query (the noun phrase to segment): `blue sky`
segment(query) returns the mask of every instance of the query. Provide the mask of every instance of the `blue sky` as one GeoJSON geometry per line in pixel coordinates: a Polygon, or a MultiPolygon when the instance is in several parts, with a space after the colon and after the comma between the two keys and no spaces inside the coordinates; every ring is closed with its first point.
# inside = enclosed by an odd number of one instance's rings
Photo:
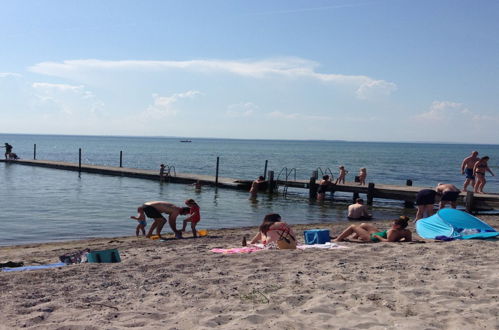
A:
{"type": "Polygon", "coordinates": [[[479,1],[445,0],[427,1],[391,0],[267,1],[124,1],[10,1],[0,0],[0,97],[1,133],[164,136],[285,139],[321,139],[363,141],[406,141],[499,143],[499,1],[479,1]]]}

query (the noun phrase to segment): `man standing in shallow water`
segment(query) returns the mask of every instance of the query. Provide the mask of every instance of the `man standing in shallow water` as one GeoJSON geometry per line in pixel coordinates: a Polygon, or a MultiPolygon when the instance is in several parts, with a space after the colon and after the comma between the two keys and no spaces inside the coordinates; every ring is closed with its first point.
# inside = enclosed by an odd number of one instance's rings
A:
{"type": "Polygon", "coordinates": [[[138,207],[137,211],[138,213],[137,217],[131,215],[131,218],[140,221],[145,220],[145,216],[155,219],[146,236],[146,237],[150,238],[155,228],[158,236],[161,238],[161,231],[163,227],[166,222],[166,220],[161,213],[165,213],[168,214],[168,222],[171,228],[174,233],[176,238],[182,238],[182,234],[176,227],[176,218],[180,215],[185,215],[189,213],[190,209],[189,207],[178,207],[171,203],[166,202],[162,201],[149,201],[138,207]]]}
{"type": "Polygon", "coordinates": [[[473,171],[474,166],[476,162],[481,159],[478,156],[478,151],[473,151],[470,156],[466,157],[463,161],[461,167],[461,169],[463,176],[465,173],[466,177],[463,187],[463,191],[466,191],[469,184],[471,183],[472,187],[474,187],[475,183],[475,177],[473,171]]]}

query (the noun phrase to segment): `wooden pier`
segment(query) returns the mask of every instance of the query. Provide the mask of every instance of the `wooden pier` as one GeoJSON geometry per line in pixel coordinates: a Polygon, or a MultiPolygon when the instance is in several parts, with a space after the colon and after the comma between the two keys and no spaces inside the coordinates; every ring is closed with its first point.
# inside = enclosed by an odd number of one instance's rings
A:
{"type": "MultiPolygon", "coordinates": [[[[403,201],[407,207],[413,206],[417,193],[421,190],[429,187],[403,186],[370,183],[363,186],[353,182],[348,182],[344,184],[331,184],[328,189],[331,193],[338,192],[352,193],[354,198],[360,194],[366,194],[367,204],[372,204],[375,198],[403,201]]],[[[53,161],[39,160],[6,160],[0,159],[0,162],[23,165],[44,167],[49,168],[108,175],[129,177],[160,181],[159,171],[119,167],[105,166],[53,161]]],[[[164,178],[165,182],[190,184],[200,182],[201,184],[248,191],[251,185],[252,180],[241,180],[230,178],[222,178],[217,176],[178,173],[164,178]]],[[[499,209],[499,194],[481,194],[475,195],[471,192],[461,193],[457,201],[459,205],[463,206],[469,211],[488,210],[499,209]]],[[[308,180],[274,180],[274,171],[268,171],[268,181],[260,188],[270,193],[276,192],[279,187],[308,189],[310,198],[315,199],[317,188],[316,177],[312,177],[308,180]]]]}

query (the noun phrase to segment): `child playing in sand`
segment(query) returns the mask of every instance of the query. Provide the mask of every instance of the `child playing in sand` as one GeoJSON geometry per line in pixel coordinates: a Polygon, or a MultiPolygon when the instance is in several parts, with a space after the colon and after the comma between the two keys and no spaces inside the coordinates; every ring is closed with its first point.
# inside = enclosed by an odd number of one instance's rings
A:
{"type": "Polygon", "coordinates": [[[193,235],[193,237],[197,237],[196,225],[200,220],[200,208],[198,204],[192,199],[189,199],[185,201],[185,203],[189,208],[190,210],[189,214],[191,214],[187,218],[183,220],[183,223],[182,232],[185,232],[187,222],[191,222],[191,227],[193,235]]]}
{"type": "Polygon", "coordinates": [[[359,180],[359,184],[361,185],[365,185],[366,183],[367,172],[366,168],[362,167],[364,168],[360,168],[359,177],[358,175],[359,180]]]}
{"type": "Polygon", "coordinates": [[[345,179],[346,175],[348,172],[345,168],[344,166],[340,166],[339,169],[340,170],[338,178],[336,180],[335,184],[342,183],[344,184],[345,183],[345,179]]]}
{"type": "Polygon", "coordinates": [[[138,237],[141,231],[144,236],[146,235],[145,230],[147,224],[145,216],[143,212],[140,212],[136,215],[138,216],[132,216],[129,218],[136,220],[138,223],[136,229],[136,236],[138,237]]]}

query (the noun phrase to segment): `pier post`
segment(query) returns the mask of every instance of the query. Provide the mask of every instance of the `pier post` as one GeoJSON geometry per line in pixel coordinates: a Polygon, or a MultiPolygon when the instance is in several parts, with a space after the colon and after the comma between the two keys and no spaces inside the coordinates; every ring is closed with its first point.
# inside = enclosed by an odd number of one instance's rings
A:
{"type": "Polygon", "coordinates": [[[34,148],[33,159],[36,160],[36,144],[34,144],[34,148]]]}
{"type": "Polygon", "coordinates": [[[474,193],[471,191],[467,191],[467,193],[465,199],[465,204],[466,210],[468,213],[472,213],[473,209],[474,211],[473,205],[474,193]]]}
{"type": "Polygon", "coordinates": [[[268,164],[268,160],[265,160],[264,173],[264,180],[266,180],[267,170],[268,164]]]}
{"type": "Polygon", "coordinates": [[[373,204],[374,192],[375,184],[373,183],[368,183],[367,199],[367,203],[368,205],[372,205],[373,204]]]}
{"type": "Polygon", "coordinates": [[[81,174],[81,161],[82,151],[80,147],[79,150],[79,164],[78,171],[79,169],[79,174],[81,174]]]}
{"type": "Polygon", "coordinates": [[[119,167],[122,168],[122,162],[123,158],[122,155],[123,157],[123,153],[121,150],[120,152],[120,163],[119,167]]]}
{"type": "Polygon", "coordinates": [[[271,194],[275,192],[276,188],[276,183],[274,179],[274,171],[268,171],[268,193],[271,194]]]}
{"type": "Polygon", "coordinates": [[[310,176],[309,187],[309,198],[312,199],[316,199],[317,197],[318,183],[317,185],[316,180],[318,175],[318,171],[313,171],[312,174],[311,178],[310,176]]]}
{"type": "MultiPolygon", "coordinates": [[[[414,202],[411,200],[412,201],[406,200],[404,202],[404,207],[407,208],[414,208],[414,202]]],[[[412,186],[413,183],[412,180],[408,179],[406,181],[406,186],[412,186]]]]}
{"type": "Polygon", "coordinates": [[[215,182],[215,186],[218,186],[219,170],[219,158],[221,157],[217,156],[216,165],[216,171],[215,182]]]}
{"type": "Polygon", "coordinates": [[[359,193],[357,192],[353,192],[353,198],[352,196],[353,200],[353,203],[355,203],[357,199],[358,197],[359,199],[359,193]]]}

